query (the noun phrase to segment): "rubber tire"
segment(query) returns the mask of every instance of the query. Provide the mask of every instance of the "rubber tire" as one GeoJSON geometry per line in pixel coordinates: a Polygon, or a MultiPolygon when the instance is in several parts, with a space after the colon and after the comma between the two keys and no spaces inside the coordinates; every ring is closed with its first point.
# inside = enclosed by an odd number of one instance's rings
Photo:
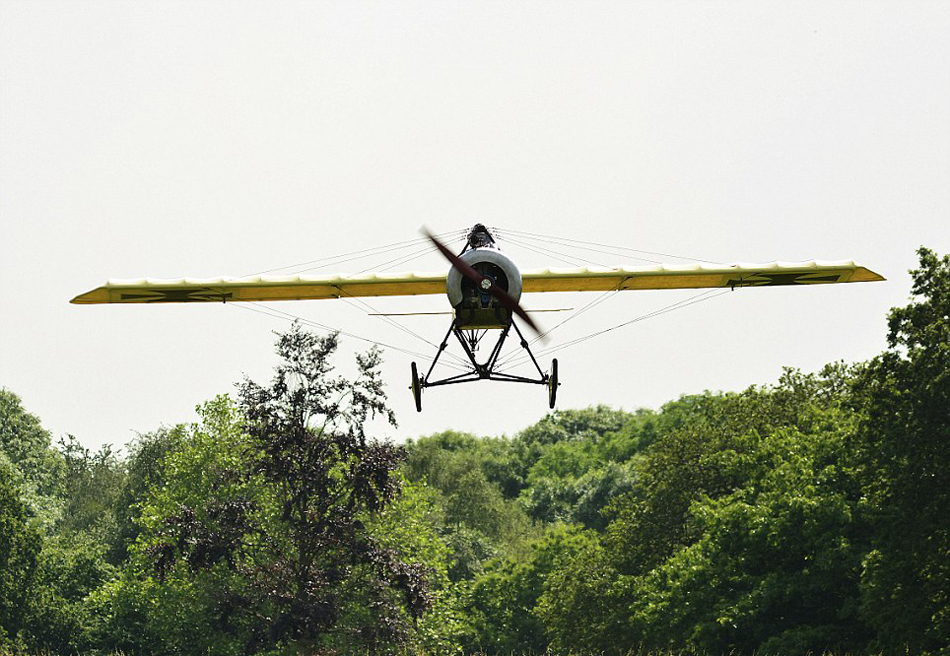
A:
{"type": "Polygon", "coordinates": [[[421,395],[422,391],[416,363],[412,361],[411,365],[412,381],[411,388],[413,395],[417,412],[421,412],[422,408],[422,402],[421,395]]]}
{"type": "Polygon", "coordinates": [[[552,361],[551,373],[549,377],[548,384],[549,408],[554,410],[556,402],[557,390],[559,385],[558,376],[558,361],[555,357],[552,361]]]}

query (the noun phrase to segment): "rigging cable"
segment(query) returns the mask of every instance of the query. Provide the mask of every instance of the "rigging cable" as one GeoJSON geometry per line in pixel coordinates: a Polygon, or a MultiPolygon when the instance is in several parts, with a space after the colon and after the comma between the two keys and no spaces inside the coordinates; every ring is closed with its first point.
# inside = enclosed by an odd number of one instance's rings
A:
{"type": "MultiPolygon", "coordinates": [[[[733,290],[729,289],[719,290],[719,293],[714,293],[718,288],[706,290],[689,298],[677,302],[627,321],[621,323],[572,340],[561,345],[550,347],[537,352],[536,357],[546,356],[625,326],[658,316],[718,297],[728,293],[733,290]]],[[[514,367],[528,362],[528,358],[523,357],[510,363],[514,367]]]]}
{"type": "Polygon", "coordinates": [[[429,242],[423,248],[415,251],[405,256],[401,256],[387,261],[377,265],[372,266],[347,276],[349,278],[355,277],[374,269],[378,271],[385,271],[397,266],[419,258],[421,256],[436,250],[429,242]]]}
{"type": "Polygon", "coordinates": [[[579,262],[590,264],[601,267],[612,268],[597,262],[574,256],[558,251],[539,246],[533,246],[512,237],[508,237],[506,241],[517,245],[523,248],[545,255],[553,256],[565,263],[575,265],[579,262]],[[569,258],[576,261],[570,262],[562,258],[569,258]]]}
{"type": "MultiPolygon", "coordinates": [[[[582,307],[570,314],[563,320],[551,328],[546,330],[535,337],[529,342],[529,346],[532,346],[549,335],[555,330],[577,317],[615,295],[620,291],[621,282],[617,287],[604,292],[582,307]]],[[[513,351],[503,358],[501,364],[505,364],[513,360],[520,355],[520,351],[513,351]]]]}
{"type": "MultiPolygon", "coordinates": [[[[315,266],[295,272],[297,274],[317,269],[340,264],[402,249],[429,242],[425,236],[413,239],[376,247],[354,251],[338,255],[325,257],[306,262],[283,266],[248,274],[241,277],[248,277],[316,264],[315,266]]],[[[444,237],[448,235],[454,235],[456,231],[440,233],[437,237],[444,237]]]]}
{"type": "MultiPolygon", "coordinates": [[[[612,251],[605,250],[602,248],[593,248],[589,246],[583,246],[556,241],[557,238],[549,239],[538,237],[531,237],[534,241],[587,251],[618,257],[624,257],[631,258],[635,260],[640,260],[654,264],[663,264],[659,261],[638,256],[632,256],[612,251]]],[[[512,241],[511,237],[506,236],[506,241],[512,241]]],[[[598,266],[606,266],[599,263],[598,266]]],[[[615,268],[612,264],[609,268],[615,268]]],[[[521,235],[518,237],[527,238],[521,235]]],[[[609,248],[619,248],[617,247],[606,247],[609,248]]]]}
{"type": "MultiPolygon", "coordinates": [[[[296,271],[297,274],[312,270],[340,264],[405,249],[424,244],[423,248],[362,270],[347,277],[354,277],[373,269],[384,271],[418,258],[434,250],[427,236],[388,245],[361,250],[260,272],[254,275],[320,263],[316,266],[296,271]]],[[[362,341],[381,346],[425,360],[431,360],[429,356],[330,327],[294,314],[273,308],[251,303],[258,307],[238,306],[275,318],[298,321],[325,330],[342,334],[362,341]]],[[[389,317],[382,316],[378,317],[405,333],[416,338],[438,350],[437,345],[389,317]]],[[[369,304],[351,295],[339,297],[351,305],[357,303],[377,314],[381,314],[369,304]]],[[[464,236],[468,232],[456,230],[437,234],[440,238],[464,236]]],[[[445,353],[448,357],[466,366],[466,361],[455,353],[445,353]]],[[[465,369],[458,365],[443,359],[442,363],[453,369],[461,371],[465,369]]]]}
{"type": "MultiPolygon", "coordinates": [[[[546,251],[550,254],[556,254],[571,257],[565,253],[537,246],[533,248],[518,239],[511,238],[511,234],[550,244],[596,252],[611,255],[620,255],[619,253],[603,250],[603,248],[654,255],[695,261],[695,258],[617,246],[602,244],[567,238],[557,237],[516,230],[498,229],[500,238],[536,252],[546,251]],[[594,248],[578,244],[587,244],[601,248],[594,248]]],[[[613,297],[621,289],[622,281],[616,288],[605,292],[600,296],[570,315],[552,328],[534,338],[530,343],[532,345],[561,326],[606,300],[613,297]]],[[[650,313],[622,325],[641,320],[706,299],[701,297],[709,292],[701,292],[694,301],[688,299],[673,304],[654,313],[650,313]]],[[[511,364],[517,366],[528,361],[520,352],[514,352],[502,359],[502,364],[511,364]]],[[[539,352],[539,355],[548,354],[577,342],[573,341],[561,346],[550,347],[539,352]]],[[[606,268],[613,268],[588,260],[574,256],[578,260],[606,268]]],[[[640,257],[633,258],[656,264],[663,264],[658,261],[640,257]]],[[[591,336],[595,336],[608,331],[601,331],[591,336]]],[[[616,326],[610,330],[621,326],[616,326]]]]}
{"type": "MultiPolygon", "coordinates": [[[[339,297],[352,306],[359,304],[365,310],[367,315],[374,316],[378,319],[438,350],[438,345],[429,340],[390,317],[362,299],[347,293],[343,289],[338,289],[344,296],[339,297]]],[[[437,250],[428,243],[424,248],[406,256],[383,263],[380,267],[390,264],[389,268],[412,261],[425,254],[430,253],[437,250]]],[[[463,364],[468,363],[455,353],[446,353],[447,356],[452,358],[463,364]]],[[[385,272],[387,268],[372,267],[385,272]]],[[[365,273],[365,270],[355,274],[351,277],[365,273]]]]}
{"type": "MultiPolygon", "coordinates": [[[[393,327],[415,338],[420,340],[435,349],[439,349],[439,346],[388,316],[378,310],[367,302],[357,297],[347,294],[339,298],[352,306],[360,305],[364,310],[368,310],[366,314],[381,320],[393,327]],[[369,313],[376,313],[371,315],[369,313]]],[[[463,364],[468,363],[456,354],[447,352],[446,355],[454,359],[463,364]]],[[[346,293],[341,290],[342,293],[346,293]]]]}
{"type": "MultiPolygon", "coordinates": [[[[363,337],[350,332],[337,329],[303,317],[254,302],[244,304],[229,303],[228,306],[246,310],[287,321],[298,321],[304,324],[329,332],[338,333],[345,336],[374,345],[386,348],[425,360],[429,359],[429,356],[400,347],[363,337]]],[[[462,371],[464,369],[453,363],[445,362],[446,366],[462,371]]]]}
{"type": "MultiPolygon", "coordinates": [[[[586,241],[550,235],[546,235],[510,229],[503,229],[502,232],[508,232],[517,236],[534,238],[540,240],[549,240],[553,239],[561,242],[565,245],[581,245],[596,246],[623,251],[673,258],[696,262],[704,262],[716,264],[723,264],[725,263],[705,259],[652,251],[586,241]]],[[[636,258],[658,264],[662,263],[644,258],[636,258]]]]}
{"type": "MultiPolygon", "coordinates": [[[[551,328],[541,333],[530,341],[531,346],[546,337],[556,329],[616,294],[621,289],[622,281],[616,288],[606,291],[579,309],[551,328]]],[[[525,248],[543,254],[559,255],[570,256],[562,252],[542,247],[532,247],[522,241],[509,236],[504,240],[525,248]]],[[[518,357],[521,353],[516,351],[510,353],[502,359],[501,364],[507,363],[518,357]]],[[[574,259],[606,268],[611,268],[599,263],[574,256],[574,259]]],[[[556,244],[558,242],[547,242],[556,244]]],[[[573,264],[571,261],[566,263],[573,264]]]]}

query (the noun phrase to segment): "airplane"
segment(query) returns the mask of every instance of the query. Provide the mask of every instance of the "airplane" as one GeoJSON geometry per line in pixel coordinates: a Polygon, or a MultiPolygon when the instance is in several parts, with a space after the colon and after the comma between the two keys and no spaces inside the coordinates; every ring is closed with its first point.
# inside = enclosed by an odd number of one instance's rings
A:
{"type": "Polygon", "coordinates": [[[705,263],[628,267],[594,267],[522,271],[499,247],[491,231],[480,223],[468,230],[465,246],[457,255],[424,228],[423,233],[452,266],[444,273],[368,273],[351,276],[261,275],[237,278],[109,280],[105,285],[74,297],[71,304],[144,303],[241,302],[447,294],[454,317],[426,373],[421,376],[416,362],[411,362],[411,388],[417,412],[422,412],[422,391],[432,387],[486,380],[546,385],[550,409],[555,407],[559,380],[557,358],[553,359],[549,371],[543,371],[516,321],[515,316],[541,337],[545,336],[519,302],[523,293],[693,289],[761,287],[883,281],[883,277],[851,260],[784,263],[718,265],[705,263]],[[513,329],[534,367],[538,376],[523,376],[499,371],[499,355],[513,329]],[[454,334],[470,365],[463,373],[436,379],[432,373],[454,334]],[[487,358],[480,362],[475,354],[488,331],[499,331],[487,358]]]}

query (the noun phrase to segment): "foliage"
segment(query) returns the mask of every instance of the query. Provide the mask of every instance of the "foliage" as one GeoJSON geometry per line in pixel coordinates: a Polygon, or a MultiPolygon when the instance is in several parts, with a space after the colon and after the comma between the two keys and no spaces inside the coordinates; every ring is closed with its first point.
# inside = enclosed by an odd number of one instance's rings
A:
{"type": "MultiPolygon", "coordinates": [[[[188,607],[187,619],[178,622],[179,613],[145,622],[166,626],[172,644],[205,644],[200,627],[209,625],[235,638],[234,647],[253,652],[293,645],[374,645],[407,639],[411,619],[420,617],[431,603],[426,574],[431,565],[401,559],[397,549],[375,538],[367,526],[398,497],[401,479],[395,474],[402,457],[398,447],[366,438],[367,423],[376,414],[392,420],[377,372],[380,357],[374,352],[358,357],[359,377],[352,381],[333,376],[329,360],[337,345],[336,335],[320,338],[295,328],[277,340],[282,361],[269,388],[246,380],[240,387],[241,409],[222,396],[201,408],[202,425],[192,430],[184,443],[165,455],[162,488],[151,488],[142,511],[143,532],[132,554],[135,564],[112,594],[117,616],[123,618],[149,600],[171,598],[188,607]]],[[[119,647],[145,651],[147,644],[115,644],[119,647]]]]}
{"type": "Polygon", "coordinates": [[[403,480],[400,497],[369,520],[367,528],[380,547],[392,549],[399,559],[427,569],[432,603],[427,612],[415,626],[415,632],[410,638],[412,648],[442,654],[457,652],[463,635],[467,630],[459,599],[465,592],[453,585],[449,575],[453,552],[444,535],[444,513],[437,490],[424,485],[403,480]]]}
{"type": "Polygon", "coordinates": [[[541,538],[531,543],[529,552],[524,558],[511,557],[493,562],[485,573],[475,579],[468,599],[467,614],[473,632],[467,639],[469,651],[482,651],[487,654],[507,654],[523,651],[542,654],[548,647],[545,625],[536,608],[543,592],[546,580],[565,560],[590,548],[596,539],[578,529],[559,525],[552,528],[541,538]]]}
{"type": "Polygon", "coordinates": [[[26,617],[26,601],[34,579],[37,557],[41,547],[41,538],[39,533],[29,522],[26,508],[21,500],[13,468],[4,454],[0,451],[0,645],[17,642],[26,617]]]}
{"type": "Polygon", "coordinates": [[[379,354],[358,356],[355,380],[333,375],[331,360],[338,341],[293,329],[277,341],[281,362],[270,386],[241,383],[238,403],[223,395],[200,407],[201,423],[140,434],[123,460],[106,447],[93,454],[68,435],[53,450],[49,435],[10,391],[0,393],[0,649],[56,653],[123,651],[130,654],[543,653],[817,653],[950,654],[950,259],[921,248],[910,305],[890,311],[887,350],[867,363],[829,365],[814,375],[788,369],[774,385],[685,396],[654,410],[624,411],[601,407],[553,412],[512,437],[485,438],[451,430],[409,441],[405,449],[369,438],[377,419],[394,423],[378,375],[379,354]]]}
{"type": "Polygon", "coordinates": [[[865,450],[863,464],[874,513],[879,515],[873,541],[874,548],[864,563],[864,609],[869,621],[880,628],[880,645],[894,649],[906,647],[915,652],[950,650],[950,447],[950,256],[938,257],[934,252],[921,247],[919,268],[911,271],[913,300],[907,307],[893,309],[889,317],[888,350],[872,360],[857,381],[863,415],[859,433],[865,450]]]}
{"type": "Polygon", "coordinates": [[[63,464],[59,453],[51,447],[51,436],[42,426],[38,418],[23,408],[20,398],[5,388],[0,388],[0,451],[12,466],[11,474],[21,492],[22,500],[31,516],[37,517],[46,528],[58,519],[62,511],[61,507],[63,472],[63,464]]]}
{"type": "Polygon", "coordinates": [[[689,509],[700,538],[645,575],[632,580],[630,597],[634,625],[641,627],[647,645],[685,645],[698,650],[733,649],[742,652],[795,653],[811,649],[858,648],[869,638],[858,616],[858,582],[863,546],[860,539],[864,528],[855,518],[857,499],[848,498],[839,482],[841,461],[821,462],[821,453],[836,436],[822,435],[813,438],[781,432],[766,439],[757,456],[771,462],[766,474],[752,484],[718,499],[704,498],[689,509]]]}
{"type": "Polygon", "coordinates": [[[618,578],[600,541],[592,540],[585,548],[560,562],[547,578],[542,595],[538,599],[534,614],[543,621],[550,644],[554,650],[573,653],[589,649],[596,653],[621,653],[626,645],[638,644],[627,634],[627,618],[617,593],[618,578]]]}
{"type": "Polygon", "coordinates": [[[124,465],[112,450],[110,445],[105,445],[97,452],[93,453],[81,445],[73,435],[59,441],[59,450],[62,456],[64,469],[63,492],[64,504],[62,516],[56,526],[57,532],[83,532],[91,534],[101,541],[107,541],[116,533],[115,502],[125,482],[124,465]]]}
{"type": "Polygon", "coordinates": [[[26,642],[35,649],[61,654],[76,653],[95,647],[94,633],[99,623],[87,598],[113,576],[114,568],[105,561],[105,546],[86,533],[72,531],[48,538],[38,559],[37,574],[27,605],[28,621],[24,633],[26,642]]]}
{"type": "Polygon", "coordinates": [[[139,435],[128,447],[128,455],[124,463],[125,477],[114,499],[112,513],[117,527],[110,538],[109,562],[119,564],[127,558],[129,548],[141,532],[141,509],[150,489],[160,489],[167,481],[166,463],[169,456],[184,447],[188,435],[186,425],[177,425],[171,428],[163,428],[139,435]]]}
{"type": "Polygon", "coordinates": [[[509,462],[512,454],[509,440],[482,440],[470,435],[447,431],[407,443],[406,476],[411,480],[427,483],[437,493],[432,497],[442,510],[445,538],[454,555],[449,568],[450,578],[455,582],[472,578],[482,571],[486,562],[492,558],[512,554],[519,550],[523,542],[536,533],[523,509],[515,500],[506,498],[505,491],[512,479],[500,475],[501,463],[509,462]]]}

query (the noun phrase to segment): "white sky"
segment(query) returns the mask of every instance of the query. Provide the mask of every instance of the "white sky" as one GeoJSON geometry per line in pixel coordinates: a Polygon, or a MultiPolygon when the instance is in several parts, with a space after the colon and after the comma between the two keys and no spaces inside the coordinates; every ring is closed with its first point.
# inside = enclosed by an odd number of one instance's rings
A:
{"type": "MultiPolygon", "coordinates": [[[[682,394],[773,382],[784,364],[814,371],[827,361],[867,359],[884,348],[886,310],[906,302],[917,245],[950,252],[950,2],[639,2],[336,2],[0,2],[0,384],[14,391],[57,437],[69,431],[89,446],[126,443],[138,432],[194,418],[194,405],[233,388],[244,372],[264,383],[275,363],[272,332],[290,324],[228,305],[72,306],[68,299],[113,278],[239,275],[418,237],[423,223],[437,232],[465,229],[474,223],[728,262],[852,258],[888,277],[888,283],[744,290],[621,329],[558,354],[563,381],[558,407],[655,407],[682,394]]],[[[418,415],[407,390],[410,357],[389,351],[384,369],[401,428],[383,433],[402,439],[451,427],[483,434],[512,434],[546,413],[544,388],[483,383],[428,391],[418,415]]],[[[343,302],[313,301],[276,305],[284,311],[417,351],[432,349],[343,302]]],[[[628,292],[613,298],[556,331],[554,344],[625,321],[685,297],[668,292],[628,292]]],[[[392,311],[448,309],[442,297],[378,300],[373,306],[392,311]]],[[[403,324],[437,342],[446,329],[446,316],[403,319],[403,324]]],[[[525,296],[528,307],[580,307],[593,296],[525,296]]],[[[500,242],[524,268],[564,264],[500,242]]],[[[341,370],[365,344],[345,338],[340,357],[341,370]]],[[[443,267],[433,256],[407,265],[419,271],[443,267]]],[[[622,259],[586,254],[611,266],[622,259]]]]}

